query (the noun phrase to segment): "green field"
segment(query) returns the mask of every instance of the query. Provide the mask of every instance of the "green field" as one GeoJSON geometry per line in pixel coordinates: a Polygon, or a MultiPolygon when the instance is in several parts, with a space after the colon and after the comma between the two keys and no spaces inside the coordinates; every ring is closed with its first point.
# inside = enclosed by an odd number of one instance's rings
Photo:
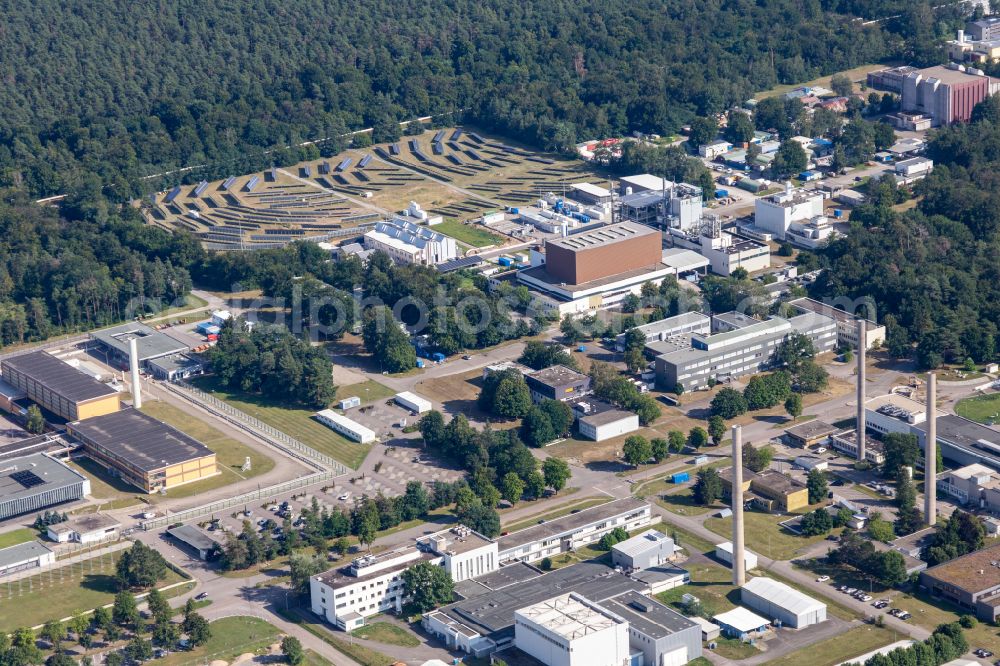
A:
{"type": "Polygon", "coordinates": [[[344,634],[335,633],[322,624],[313,620],[301,611],[297,610],[287,611],[279,610],[278,614],[287,620],[296,624],[363,666],[388,666],[396,661],[392,658],[366,646],[341,638],[344,634]]]}
{"type": "MultiPolygon", "coordinates": [[[[37,574],[29,579],[17,580],[0,585],[0,631],[12,631],[19,627],[40,625],[51,619],[59,619],[111,603],[118,588],[114,576],[114,567],[109,556],[103,556],[65,567],[59,570],[37,574]]],[[[181,576],[169,568],[160,586],[170,585],[184,580],[181,576]]]]}
{"type": "Polygon", "coordinates": [[[416,647],[421,644],[419,639],[407,629],[387,622],[372,622],[350,633],[354,636],[386,644],[404,647],[416,647]]]}
{"type": "Polygon", "coordinates": [[[363,404],[385,400],[394,397],[396,392],[380,383],[373,380],[368,380],[363,382],[337,387],[336,398],[338,400],[354,396],[358,396],[363,404]]]}
{"type": "Polygon", "coordinates": [[[143,404],[142,411],[163,421],[201,442],[216,453],[217,464],[220,474],[210,478],[187,484],[167,491],[169,497],[189,497],[210,490],[263,474],[274,468],[274,461],[257,450],[247,446],[225,435],[204,421],[169,404],[158,401],[150,401],[143,404]],[[245,472],[240,470],[248,456],[252,462],[251,470],[245,472]]]}
{"type": "Polygon", "coordinates": [[[202,664],[217,660],[230,661],[242,654],[260,652],[277,641],[280,633],[276,627],[258,618],[241,616],[235,616],[218,619],[210,623],[211,637],[205,644],[188,651],[173,652],[155,662],[161,666],[181,666],[187,664],[202,664]]]}
{"type": "Polygon", "coordinates": [[[697,597],[701,601],[702,607],[710,617],[736,608],[739,598],[736,587],[732,585],[732,575],[729,569],[712,564],[689,564],[684,567],[690,571],[691,582],[656,595],[657,600],[680,611],[681,596],[690,593],[697,597]]]}
{"type": "MultiPolygon", "coordinates": [[[[787,515],[782,516],[747,510],[744,514],[746,523],[746,547],[754,552],[776,560],[793,560],[801,549],[823,540],[825,535],[802,537],[787,530],[778,524],[792,518],[787,515]]],[[[728,539],[732,534],[732,517],[726,518],[707,518],[703,524],[706,528],[728,539]]]]}
{"type": "Polygon", "coordinates": [[[493,233],[478,225],[467,225],[457,221],[448,219],[432,227],[432,230],[450,236],[463,243],[476,247],[483,247],[503,243],[503,237],[493,233]]]}
{"type": "Polygon", "coordinates": [[[767,661],[770,666],[831,666],[880,648],[906,636],[897,636],[894,631],[869,625],[865,625],[852,628],[846,632],[809,646],[779,658],[767,661]]]}
{"type": "Polygon", "coordinates": [[[371,447],[346,439],[312,418],[316,410],[303,408],[299,405],[277,403],[260,396],[244,394],[221,388],[213,377],[203,376],[193,381],[201,389],[211,393],[240,410],[264,422],[320,452],[330,456],[354,469],[358,468],[365,458],[371,447]]]}
{"type": "Polygon", "coordinates": [[[1000,420],[1000,393],[989,394],[966,398],[956,403],[955,410],[958,415],[971,420],[990,425],[1000,420]]]}
{"type": "Polygon", "coordinates": [[[36,539],[38,534],[34,529],[28,528],[20,528],[12,531],[0,534],[0,549],[28,542],[36,539]]]}

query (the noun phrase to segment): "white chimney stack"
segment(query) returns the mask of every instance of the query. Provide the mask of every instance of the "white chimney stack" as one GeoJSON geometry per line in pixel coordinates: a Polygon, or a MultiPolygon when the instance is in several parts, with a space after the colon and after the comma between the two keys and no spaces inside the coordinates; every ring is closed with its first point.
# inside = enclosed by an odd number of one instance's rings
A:
{"type": "Polygon", "coordinates": [[[142,404],[140,380],[137,344],[137,338],[131,337],[129,340],[129,351],[131,378],[131,387],[133,399],[133,406],[137,409],[141,408],[142,404]]]}
{"type": "Polygon", "coordinates": [[[733,469],[731,491],[731,510],[733,515],[732,532],[732,541],[733,545],[732,556],[732,563],[733,585],[739,587],[746,584],[743,505],[743,479],[742,440],[741,426],[735,424],[732,428],[732,449],[733,469]]]}
{"type": "Polygon", "coordinates": [[[936,417],[936,376],[935,372],[930,372],[927,379],[926,412],[927,425],[926,432],[924,473],[925,473],[925,520],[927,525],[932,526],[936,524],[937,505],[936,500],[936,479],[937,473],[936,466],[937,452],[936,417]]]}

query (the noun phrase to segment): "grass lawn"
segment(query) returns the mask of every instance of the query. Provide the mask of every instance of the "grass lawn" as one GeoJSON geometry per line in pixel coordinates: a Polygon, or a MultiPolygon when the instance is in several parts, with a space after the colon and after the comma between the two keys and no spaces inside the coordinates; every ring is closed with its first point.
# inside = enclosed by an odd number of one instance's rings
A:
{"type": "MultiPolygon", "coordinates": [[[[799,536],[781,527],[778,523],[788,520],[790,516],[773,515],[754,511],[744,511],[746,525],[746,547],[757,553],[776,560],[793,560],[801,549],[825,539],[825,535],[806,537],[799,536]]],[[[707,518],[703,524],[706,528],[728,539],[732,533],[732,517],[726,518],[707,518]]]]}
{"type": "Polygon", "coordinates": [[[467,225],[454,220],[447,219],[431,228],[431,230],[450,236],[463,243],[476,247],[481,247],[503,243],[504,238],[487,230],[480,225],[467,225]]]}
{"type": "Polygon", "coordinates": [[[0,534],[0,549],[5,548],[34,540],[38,537],[37,531],[30,528],[22,528],[0,534]]]}
{"type": "MultiPolygon", "coordinates": [[[[12,631],[19,627],[42,624],[51,619],[59,619],[112,602],[117,590],[111,558],[106,555],[102,558],[94,558],[55,571],[38,574],[30,578],[0,585],[0,631],[12,631]]],[[[177,583],[185,579],[168,568],[161,586],[177,583]]]]}
{"type": "Polygon", "coordinates": [[[549,512],[545,513],[507,525],[503,526],[504,531],[512,532],[527,528],[538,524],[539,520],[552,520],[569,514],[574,511],[594,507],[609,502],[613,498],[605,496],[606,497],[599,497],[585,498],[581,500],[567,503],[549,512]]]}
{"type": "Polygon", "coordinates": [[[1000,419],[1000,393],[995,393],[965,398],[956,403],[955,411],[958,415],[980,423],[992,424],[1000,419]]]}
{"type": "Polygon", "coordinates": [[[383,401],[395,396],[396,392],[380,383],[373,380],[368,380],[363,382],[337,387],[336,399],[341,400],[349,397],[356,396],[360,398],[362,404],[367,404],[371,402],[383,401]]]}
{"type": "Polygon", "coordinates": [[[407,629],[388,622],[373,622],[351,632],[353,636],[382,643],[404,647],[416,647],[421,644],[419,639],[407,629]]]}
{"type": "Polygon", "coordinates": [[[314,621],[300,610],[286,612],[279,609],[278,613],[287,620],[296,624],[363,666],[388,666],[394,663],[394,659],[369,647],[345,640],[322,624],[314,621]]]}
{"type": "Polygon", "coordinates": [[[333,666],[332,662],[321,655],[309,649],[305,650],[305,659],[303,663],[306,666],[333,666]]]}
{"type": "Polygon", "coordinates": [[[757,655],[761,652],[754,646],[736,639],[720,637],[715,640],[717,646],[714,652],[720,656],[730,660],[737,661],[750,658],[757,655]]]}
{"type": "Polygon", "coordinates": [[[112,476],[100,465],[87,458],[81,458],[68,464],[73,468],[88,477],[91,482],[91,494],[95,499],[112,501],[133,499],[137,504],[141,501],[138,496],[138,489],[124,482],[120,477],[112,476]]]}
{"type": "Polygon", "coordinates": [[[656,502],[665,508],[675,513],[686,515],[702,515],[710,511],[717,511],[725,507],[721,504],[710,506],[704,506],[695,502],[693,492],[693,486],[686,486],[676,492],[663,494],[659,495],[654,498],[656,502]]]}
{"type": "Polygon", "coordinates": [[[328,455],[356,470],[363,461],[371,447],[347,439],[312,418],[316,410],[304,408],[296,404],[283,404],[258,396],[238,393],[220,387],[214,377],[204,376],[193,380],[198,387],[229,403],[238,409],[264,422],[324,454],[328,455]]]}
{"type": "Polygon", "coordinates": [[[737,606],[739,601],[739,593],[731,583],[732,575],[731,570],[713,564],[689,563],[683,566],[690,571],[691,582],[656,595],[657,600],[680,611],[681,596],[688,593],[698,597],[707,615],[711,616],[731,610],[737,606]]]}
{"type": "Polygon", "coordinates": [[[210,623],[211,637],[205,644],[189,651],[173,652],[156,662],[162,666],[179,666],[183,664],[207,663],[216,660],[231,661],[243,653],[258,653],[273,644],[281,633],[276,627],[258,618],[243,616],[235,616],[218,619],[210,623]]]}
{"type": "Polygon", "coordinates": [[[247,446],[225,435],[204,421],[169,404],[157,401],[144,403],[142,411],[151,415],[182,431],[201,442],[216,453],[217,467],[220,473],[210,478],[187,484],[167,491],[166,495],[173,498],[189,497],[217,488],[266,473],[274,467],[274,461],[257,450],[247,446]],[[251,470],[245,472],[240,470],[248,456],[251,460],[252,466],[251,470]]]}
{"type": "Polygon", "coordinates": [[[853,628],[846,632],[809,646],[768,662],[769,666],[831,666],[872,651],[906,637],[897,634],[891,630],[868,625],[853,628]]]}

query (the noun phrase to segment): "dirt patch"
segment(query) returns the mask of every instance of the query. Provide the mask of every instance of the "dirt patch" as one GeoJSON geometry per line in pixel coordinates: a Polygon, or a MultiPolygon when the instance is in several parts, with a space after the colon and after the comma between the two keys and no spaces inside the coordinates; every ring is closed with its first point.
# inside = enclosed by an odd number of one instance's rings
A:
{"type": "MultiPolygon", "coordinates": [[[[473,370],[468,372],[423,380],[417,383],[414,391],[436,403],[440,403],[446,413],[453,415],[461,413],[471,420],[478,421],[484,421],[492,417],[478,408],[476,402],[482,387],[482,372],[478,370],[473,370]]],[[[497,424],[502,428],[504,424],[497,424]]]]}

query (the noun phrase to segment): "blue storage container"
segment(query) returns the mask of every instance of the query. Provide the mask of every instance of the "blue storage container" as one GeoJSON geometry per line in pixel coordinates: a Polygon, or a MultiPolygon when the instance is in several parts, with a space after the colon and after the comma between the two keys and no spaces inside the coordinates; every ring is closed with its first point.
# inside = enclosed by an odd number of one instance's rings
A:
{"type": "Polygon", "coordinates": [[[688,472],[679,472],[681,473],[676,473],[671,476],[672,483],[682,483],[686,482],[690,480],[690,476],[688,472]]]}
{"type": "Polygon", "coordinates": [[[445,360],[445,356],[444,354],[439,352],[434,352],[431,357],[434,361],[438,362],[443,361],[445,360]]]}
{"type": "Polygon", "coordinates": [[[834,217],[836,218],[840,218],[844,215],[842,209],[835,209],[834,212],[834,217]]]}

